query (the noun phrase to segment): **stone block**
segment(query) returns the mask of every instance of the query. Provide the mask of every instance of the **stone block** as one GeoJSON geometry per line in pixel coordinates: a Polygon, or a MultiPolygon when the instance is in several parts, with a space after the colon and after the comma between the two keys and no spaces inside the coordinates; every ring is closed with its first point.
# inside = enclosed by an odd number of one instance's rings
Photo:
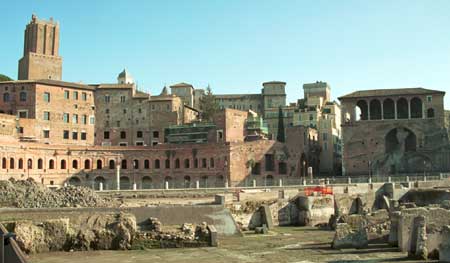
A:
{"type": "Polygon", "coordinates": [[[217,247],[218,245],[218,234],[216,229],[214,225],[208,225],[208,229],[210,234],[209,245],[213,247],[217,247]]]}
{"type": "Polygon", "coordinates": [[[355,230],[348,224],[344,223],[338,223],[336,227],[336,232],[332,244],[332,248],[336,249],[347,248],[368,248],[368,237],[367,232],[365,228],[361,226],[359,229],[355,230]]]}
{"type": "Polygon", "coordinates": [[[261,217],[262,224],[265,224],[269,230],[270,229],[273,228],[273,224],[271,211],[268,205],[264,205],[260,207],[261,217]]]}

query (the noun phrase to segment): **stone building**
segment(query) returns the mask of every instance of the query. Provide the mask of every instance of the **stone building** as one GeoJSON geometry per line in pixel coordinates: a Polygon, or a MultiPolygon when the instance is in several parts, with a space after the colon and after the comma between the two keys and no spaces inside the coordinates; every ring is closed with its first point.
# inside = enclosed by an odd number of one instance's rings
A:
{"type": "Polygon", "coordinates": [[[324,175],[337,175],[341,173],[342,154],[341,127],[341,113],[339,104],[331,100],[331,90],[329,85],[325,82],[319,82],[303,84],[304,94],[304,98],[298,101],[298,108],[293,115],[293,126],[304,126],[317,129],[318,133],[318,140],[321,147],[320,160],[320,173],[324,175]]]}
{"type": "Polygon", "coordinates": [[[445,117],[443,99],[446,92],[421,88],[408,88],[404,89],[369,90],[359,91],[340,97],[342,108],[342,130],[344,147],[343,152],[343,158],[344,174],[349,175],[383,175],[403,173],[414,173],[441,172],[450,170],[450,146],[448,140],[448,132],[445,126],[445,117]]]}
{"type": "Polygon", "coordinates": [[[18,129],[19,136],[45,143],[65,144],[88,145],[94,145],[95,108],[94,97],[94,88],[82,84],[45,79],[43,80],[25,80],[0,82],[0,112],[16,116],[20,119],[18,129]]]}
{"type": "Polygon", "coordinates": [[[30,80],[45,79],[62,80],[62,59],[59,55],[59,24],[54,22],[52,18],[48,21],[38,19],[35,15],[33,15],[31,21],[26,27],[24,37],[24,47],[23,56],[19,61],[19,69],[18,80],[30,80]]]}

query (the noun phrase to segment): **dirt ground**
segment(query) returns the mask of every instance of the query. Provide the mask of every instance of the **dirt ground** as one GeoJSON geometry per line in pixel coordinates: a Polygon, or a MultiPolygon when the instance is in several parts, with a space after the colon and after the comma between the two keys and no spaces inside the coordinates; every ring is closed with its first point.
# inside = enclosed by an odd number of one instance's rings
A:
{"type": "Polygon", "coordinates": [[[367,249],[356,249],[334,250],[330,248],[330,243],[333,237],[334,232],[321,230],[314,228],[286,227],[277,227],[267,235],[258,235],[250,234],[243,237],[225,237],[219,240],[219,248],[159,249],[132,251],[102,251],[80,252],[60,252],[34,255],[30,258],[32,263],[110,263],[114,262],[129,263],[160,262],[193,262],[197,263],[216,262],[285,262],[296,263],[319,262],[364,262],[368,263],[379,262],[415,262],[406,260],[406,254],[386,245],[372,245],[367,249]]]}

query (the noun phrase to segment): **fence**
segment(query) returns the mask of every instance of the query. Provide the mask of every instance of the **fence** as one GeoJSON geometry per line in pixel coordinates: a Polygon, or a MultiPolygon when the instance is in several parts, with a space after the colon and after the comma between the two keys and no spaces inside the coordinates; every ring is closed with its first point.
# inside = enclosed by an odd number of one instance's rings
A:
{"type": "MultiPolygon", "coordinates": [[[[280,178],[264,177],[249,177],[244,180],[234,187],[240,188],[283,187],[308,186],[321,185],[335,185],[361,183],[382,183],[391,182],[395,183],[422,181],[436,181],[446,179],[450,177],[450,173],[434,173],[432,174],[408,174],[392,176],[381,176],[341,177],[319,178],[311,178],[287,177],[280,178]]],[[[222,180],[209,180],[204,178],[194,181],[182,179],[180,180],[165,180],[157,182],[147,181],[140,181],[134,182],[121,180],[118,187],[116,181],[100,182],[91,182],[84,185],[100,191],[109,190],[149,190],[153,189],[158,190],[183,189],[216,189],[231,188],[227,182],[222,180]]]]}

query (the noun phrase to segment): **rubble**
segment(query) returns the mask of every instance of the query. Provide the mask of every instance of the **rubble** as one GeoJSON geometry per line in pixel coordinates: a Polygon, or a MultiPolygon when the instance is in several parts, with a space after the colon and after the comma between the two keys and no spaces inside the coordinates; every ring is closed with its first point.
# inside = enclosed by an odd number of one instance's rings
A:
{"type": "Polygon", "coordinates": [[[353,229],[349,224],[345,223],[337,223],[336,230],[334,238],[332,242],[332,248],[336,249],[347,248],[368,248],[368,237],[367,230],[364,226],[360,226],[357,230],[353,229]]]}
{"type": "Polygon", "coordinates": [[[116,202],[114,200],[98,196],[93,190],[83,187],[68,186],[53,190],[49,189],[42,185],[33,181],[32,179],[24,180],[15,180],[11,179],[7,181],[0,181],[0,207],[33,208],[45,208],[68,207],[109,207],[114,206],[116,202]]]}

